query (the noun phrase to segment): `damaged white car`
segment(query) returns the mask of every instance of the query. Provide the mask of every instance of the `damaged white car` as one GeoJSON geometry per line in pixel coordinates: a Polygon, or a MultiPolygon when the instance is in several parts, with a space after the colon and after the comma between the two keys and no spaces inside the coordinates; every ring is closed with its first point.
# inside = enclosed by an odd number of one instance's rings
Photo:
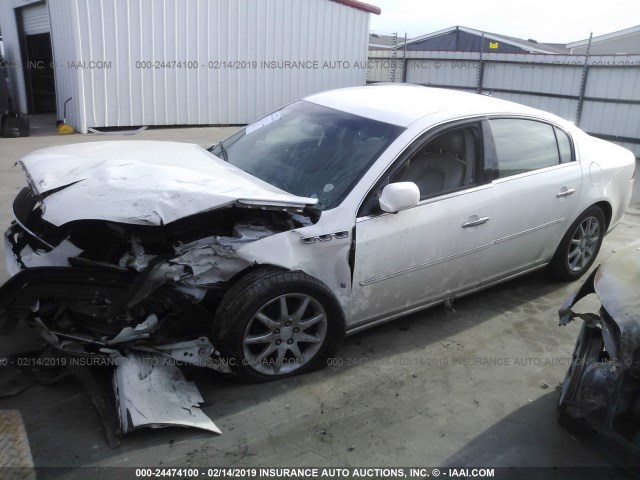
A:
{"type": "Polygon", "coordinates": [[[547,265],[557,277],[571,281],[586,272],[597,255],[604,235],[619,222],[630,199],[635,163],[630,151],[591,136],[552,114],[485,96],[410,85],[379,85],[323,92],[293,103],[247,127],[208,150],[195,145],[152,141],[98,142],[48,148],[31,153],[20,161],[30,185],[20,192],[13,205],[15,219],[4,237],[10,278],[0,290],[1,329],[8,333],[19,320],[30,321],[58,350],[81,355],[112,355],[116,352],[148,352],[234,374],[248,381],[263,381],[321,368],[345,334],[457,297],[547,265]]]}

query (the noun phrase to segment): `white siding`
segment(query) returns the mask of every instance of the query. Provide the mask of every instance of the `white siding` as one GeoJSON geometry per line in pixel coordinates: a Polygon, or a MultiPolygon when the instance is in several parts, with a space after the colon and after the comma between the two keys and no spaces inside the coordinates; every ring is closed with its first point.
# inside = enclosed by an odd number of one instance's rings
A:
{"type": "Polygon", "coordinates": [[[524,62],[520,63],[507,63],[493,62],[485,64],[483,83],[483,89],[487,90],[496,89],[516,89],[533,92],[547,93],[561,95],[579,95],[583,69],[581,66],[546,64],[524,62]]]}
{"type": "Polygon", "coordinates": [[[82,132],[88,127],[191,124],[244,124],[302,96],[326,89],[365,84],[369,18],[367,12],[326,0],[49,0],[57,80],[59,113],[66,98],[73,97],[68,107],[67,120],[82,132]],[[315,62],[316,69],[266,68],[262,61],[296,61],[315,62]],[[350,62],[347,68],[338,67],[337,61],[350,62]],[[232,62],[231,67],[218,62],[232,62]],[[250,68],[246,62],[255,62],[250,68]],[[189,62],[182,65],[173,62],[189,62]]]}
{"type": "Polygon", "coordinates": [[[79,124],[74,121],[83,118],[85,114],[84,101],[80,71],[76,69],[68,68],[68,62],[78,57],[80,39],[78,29],[76,28],[77,20],[76,9],[66,8],[63,3],[49,0],[48,5],[52,27],[51,35],[53,55],[56,66],[55,72],[56,86],[57,117],[62,120],[64,113],[64,104],[67,99],[73,99],[67,104],[66,121],[77,129],[79,124]]]}
{"type": "Polygon", "coordinates": [[[27,7],[22,10],[22,16],[23,30],[25,35],[30,35],[46,33],[50,32],[50,28],[49,15],[47,5],[45,3],[31,7],[27,7]]]}
{"type": "MultiPolygon", "coordinates": [[[[549,112],[571,121],[575,120],[577,105],[578,107],[578,100],[542,96],[538,95],[532,95],[517,93],[494,92],[491,96],[518,103],[549,112]]],[[[586,127],[581,125],[583,129],[586,127]]]]}
{"type": "Polygon", "coordinates": [[[439,85],[444,85],[454,87],[466,87],[475,85],[477,80],[479,62],[472,60],[458,60],[454,61],[437,59],[435,60],[409,60],[407,68],[407,82],[413,83],[439,85]]]}

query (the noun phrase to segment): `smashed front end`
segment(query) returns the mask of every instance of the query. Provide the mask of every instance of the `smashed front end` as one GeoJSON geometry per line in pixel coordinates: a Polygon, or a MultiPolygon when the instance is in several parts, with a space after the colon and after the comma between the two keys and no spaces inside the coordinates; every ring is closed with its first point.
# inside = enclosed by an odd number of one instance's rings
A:
{"type": "MultiPolygon", "coordinates": [[[[274,205],[267,202],[232,201],[213,208],[193,207],[203,211],[166,222],[160,217],[155,222],[139,215],[127,223],[92,216],[90,212],[71,221],[55,224],[47,218],[48,198],[57,201],[57,219],[61,215],[60,200],[77,182],[37,194],[32,178],[29,185],[19,193],[13,204],[14,220],[4,236],[7,267],[11,277],[0,289],[0,335],[11,335],[20,322],[29,322],[59,354],[91,359],[103,358],[114,364],[113,382],[120,419],[120,434],[140,426],[182,425],[202,428],[219,433],[217,427],[197,408],[202,399],[194,385],[186,381],[177,366],[187,364],[227,373],[232,372],[212,342],[212,325],[218,303],[231,284],[254,267],[255,260],[245,258],[238,251],[241,247],[273,235],[313,224],[313,215],[300,205],[274,205]]],[[[180,211],[181,202],[190,202],[188,187],[184,198],[166,195],[160,200],[180,211]]],[[[67,209],[83,211],[81,203],[71,194],[66,197],[67,209]]],[[[108,198],[104,198],[104,211],[115,211],[108,198]]],[[[136,199],[130,198],[132,215],[136,214],[136,199]]],[[[116,220],[125,214],[112,214],[116,220]]]]}
{"type": "MultiPolygon", "coordinates": [[[[200,336],[207,336],[217,303],[232,278],[252,266],[236,252],[240,246],[274,234],[302,226],[310,219],[288,212],[232,207],[192,216],[161,226],[128,225],[106,221],[80,220],[57,227],[43,219],[43,204],[28,186],[21,191],[14,203],[15,220],[5,234],[5,249],[8,270],[12,276],[0,290],[0,331],[9,334],[20,320],[31,321],[51,343],[60,349],[74,353],[93,354],[119,346],[153,345],[159,349],[166,342],[184,338],[194,339],[196,345],[200,336]]],[[[195,364],[203,361],[187,356],[195,364]]],[[[212,368],[220,368],[213,357],[212,368]]]]}
{"type": "Polygon", "coordinates": [[[574,430],[594,432],[621,446],[632,459],[640,454],[640,297],[637,290],[640,283],[640,248],[636,245],[627,248],[596,269],[576,293],[570,296],[559,310],[560,325],[566,325],[576,317],[584,321],[576,343],[570,367],[563,383],[559,403],[562,424],[574,430]],[[591,294],[597,294],[601,304],[598,313],[577,313],[572,309],[578,301],[591,294]]]}

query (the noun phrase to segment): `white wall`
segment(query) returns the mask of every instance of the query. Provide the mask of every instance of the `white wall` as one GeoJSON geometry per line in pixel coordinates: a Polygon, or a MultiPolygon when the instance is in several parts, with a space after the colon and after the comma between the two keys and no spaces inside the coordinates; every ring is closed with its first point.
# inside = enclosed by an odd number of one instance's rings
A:
{"type": "Polygon", "coordinates": [[[82,133],[88,127],[155,125],[220,124],[244,124],[302,96],[325,89],[365,84],[370,13],[327,0],[49,0],[56,74],[58,111],[61,116],[63,101],[72,96],[66,120],[82,133]],[[281,68],[265,69],[260,62],[267,61],[316,61],[318,68],[304,69],[281,68]],[[209,62],[256,62],[257,69],[241,64],[230,67],[209,62]],[[349,68],[321,68],[328,62],[349,61],[349,68]],[[162,62],[193,62],[184,68],[163,68],[162,62]],[[360,68],[353,68],[356,61],[360,62],[360,68]]]}

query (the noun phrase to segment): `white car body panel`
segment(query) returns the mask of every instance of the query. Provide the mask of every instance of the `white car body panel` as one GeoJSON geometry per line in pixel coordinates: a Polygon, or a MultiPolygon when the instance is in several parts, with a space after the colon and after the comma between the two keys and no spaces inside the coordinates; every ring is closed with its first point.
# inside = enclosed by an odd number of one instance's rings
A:
{"type": "Polygon", "coordinates": [[[248,204],[299,208],[315,204],[318,200],[292,195],[254,177],[219,159],[200,146],[175,142],[147,141],[119,141],[115,142],[99,142],[52,147],[33,152],[20,161],[37,193],[41,194],[60,189],[45,198],[44,219],[57,226],[79,219],[93,219],[144,225],[162,225],[203,211],[215,209],[237,202],[248,204]]]}
{"type": "Polygon", "coordinates": [[[590,205],[600,202],[607,202],[612,209],[611,220],[608,228],[608,232],[617,225],[622,218],[631,199],[632,187],[625,187],[630,184],[628,180],[629,174],[635,170],[635,158],[632,152],[622,147],[588,135],[579,129],[575,129],[573,133],[576,148],[583,175],[583,190],[580,199],[580,205],[590,205]]]}
{"type": "Polygon", "coordinates": [[[395,314],[420,304],[428,304],[462,288],[472,288],[482,281],[487,266],[488,254],[494,235],[493,223],[462,229],[462,224],[472,219],[476,212],[493,216],[494,203],[494,190],[491,184],[469,190],[419,202],[417,206],[397,213],[361,219],[356,226],[356,256],[353,291],[353,305],[351,319],[353,326],[372,320],[395,314]],[[449,241],[455,237],[456,242],[449,241]]]}
{"type": "Polygon", "coordinates": [[[237,250],[237,256],[251,263],[274,265],[290,270],[300,270],[318,279],[330,288],[340,303],[345,313],[351,311],[351,271],[348,260],[352,240],[350,227],[346,227],[344,212],[340,207],[330,211],[324,212],[319,222],[315,225],[273,235],[243,246],[237,250]],[[330,241],[317,241],[311,244],[304,243],[301,239],[340,231],[348,232],[348,236],[342,239],[334,238],[330,241]]]}
{"type": "Polygon", "coordinates": [[[578,214],[585,210],[578,207],[582,181],[582,172],[580,166],[576,161],[552,167],[496,180],[493,183],[497,202],[493,220],[495,248],[489,254],[490,259],[487,274],[489,280],[508,277],[519,270],[531,268],[549,261],[568,228],[578,214]],[[558,197],[557,195],[573,189],[573,194],[558,197]]]}

